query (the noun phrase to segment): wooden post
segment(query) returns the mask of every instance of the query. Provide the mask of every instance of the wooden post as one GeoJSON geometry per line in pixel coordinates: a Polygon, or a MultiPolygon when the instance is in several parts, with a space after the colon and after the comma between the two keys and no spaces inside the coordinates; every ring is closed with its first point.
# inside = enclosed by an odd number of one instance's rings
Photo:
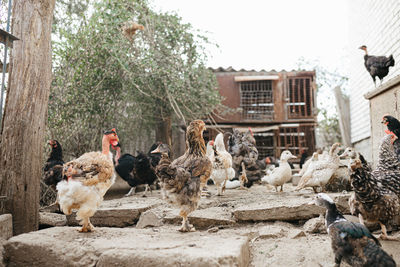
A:
{"type": "Polygon", "coordinates": [[[48,101],[52,77],[51,72],[51,29],[55,0],[15,0],[13,6],[13,18],[12,23],[13,33],[21,39],[13,44],[10,66],[10,80],[8,88],[0,147],[0,196],[7,196],[7,201],[2,205],[0,211],[4,213],[12,213],[14,234],[20,234],[38,229],[40,180],[42,173],[42,158],[47,117],[48,101]]]}
{"type": "Polygon", "coordinates": [[[340,87],[338,86],[334,88],[334,92],[337,105],[337,109],[339,116],[339,123],[342,140],[343,145],[347,146],[351,146],[350,129],[350,113],[349,98],[344,96],[343,95],[340,87]]]}

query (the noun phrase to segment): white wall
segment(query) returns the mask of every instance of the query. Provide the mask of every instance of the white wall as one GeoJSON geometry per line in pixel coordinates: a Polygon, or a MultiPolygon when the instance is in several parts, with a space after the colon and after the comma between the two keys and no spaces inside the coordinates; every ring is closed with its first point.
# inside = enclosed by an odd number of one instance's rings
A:
{"type": "MultiPolygon", "coordinates": [[[[383,79],[383,83],[400,74],[400,0],[349,0],[349,65],[350,108],[351,118],[351,140],[353,144],[371,136],[369,101],[362,96],[367,92],[375,89],[373,81],[370,75],[365,68],[363,59],[364,51],[357,49],[362,45],[366,45],[370,55],[375,55],[379,56],[383,55],[388,56],[392,53],[396,62],[395,67],[390,67],[389,75],[383,79]]],[[[379,87],[379,78],[377,84],[379,87]]]]}

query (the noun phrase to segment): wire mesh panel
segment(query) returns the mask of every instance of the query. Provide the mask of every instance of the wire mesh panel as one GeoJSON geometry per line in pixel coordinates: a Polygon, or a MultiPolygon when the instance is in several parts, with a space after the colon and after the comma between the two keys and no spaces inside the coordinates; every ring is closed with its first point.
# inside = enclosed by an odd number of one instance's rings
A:
{"type": "Polygon", "coordinates": [[[311,83],[311,78],[290,78],[289,81],[288,95],[289,103],[287,103],[288,111],[288,118],[309,118],[313,117],[312,111],[313,109],[313,95],[311,83]]]}
{"type": "Polygon", "coordinates": [[[240,101],[240,105],[243,111],[242,114],[242,118],[245,120],[273,120],[274,110],[272,82],[272,80],[261,80],[259,81],[249,81],[240,83],[240,90],[241,96],[240,101]]]}
{"type": "Polygon", "coordinates": [[[258,152],[258,159],[264,159],[267,157],[274,157],[275,155],[275,150],[274,133],[272,132],[265,132],[261,133],[254,133],[254,137],[256,141],[256,145],[258,152]]]}

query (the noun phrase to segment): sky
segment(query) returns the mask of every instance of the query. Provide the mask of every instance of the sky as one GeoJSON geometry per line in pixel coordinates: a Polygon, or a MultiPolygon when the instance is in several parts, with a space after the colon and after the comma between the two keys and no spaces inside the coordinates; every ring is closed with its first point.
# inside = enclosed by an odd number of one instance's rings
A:
{"type": "Polygon", "coordinates": [[[318,61],[322,65],[332,70],[337,69],[342,69],[346,67],[346,49],[348,45],[348,29],[347,0],[281,0],[277,1],[265,0],[247,0],[246,2],[237,0],[204,0],[200,1],[180,0],[152,0],[153,6],[157,9],[165,12],[174,11],[182,18],[184,23],[190,23],[196,29],[200,30],[214,42],[218,44],[220,48],[210,50],[211,57],[208,62],[209,66],[214,68],[231,66],[235,69],[259,70],[263,69],[268,70],[274,69],[278,71],[296,69],[298,65],[299,58],[303,57],[306,61],[318,61]]]}

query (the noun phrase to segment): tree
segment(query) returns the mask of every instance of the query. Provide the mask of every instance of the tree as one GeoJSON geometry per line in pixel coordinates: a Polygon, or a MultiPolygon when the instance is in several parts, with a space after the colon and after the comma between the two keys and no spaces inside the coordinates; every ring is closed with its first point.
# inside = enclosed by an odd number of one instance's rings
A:
{"type": "Polygon", "coordinates": [[[39,188],[42,166],[43,144],[46,126],[48,100],[52,78],[51,71],[51,30],[53,11],[56,0],[45,0],[41,1],[29,0],[16,0],[13,4],[13,17],[12,24],[13,34],[21,39],[19,41],[15,41],[11,56],[10,69],[10,80],[8,88],[0,147],[0,195],[7,197],[7,201],[2,203],[1,212],[6,213],[12,213],[14,234],[18,234],[38,229],[39,209],[39,188]]]}
{"type": "Polygon", "coordinates": [[[194,31],[190,24],[184,24],[176,14],[158,13],[151,9],[146,0],[134,1],[123,0],[119,1],[102,1],[95,4],[93,13],[88,20],[83,22],[76,33],[64,32],[57,45],[56,56],[59,61],[55,69],[55,77],[50,98],[49,115],[49,128],[52,136],[60,136],[66,151],[74,151],[74,157],[91,149],[98,149],[102,130],[109,127],[116,127],[123,143],[132,142],[136,138],[149,135],[150,129],[156,129],[156,139],[171,144],[171,130],[173,124],[182,124],[191,119],[203,118],[221,103],[215,76],[205,65],[206,57],[202,44],[207,43],[208,39],[194,31]],[[122,28],[129,20],[144,25],[144,30],[138,32],[130,39],[123,35],[122,28]]]}

